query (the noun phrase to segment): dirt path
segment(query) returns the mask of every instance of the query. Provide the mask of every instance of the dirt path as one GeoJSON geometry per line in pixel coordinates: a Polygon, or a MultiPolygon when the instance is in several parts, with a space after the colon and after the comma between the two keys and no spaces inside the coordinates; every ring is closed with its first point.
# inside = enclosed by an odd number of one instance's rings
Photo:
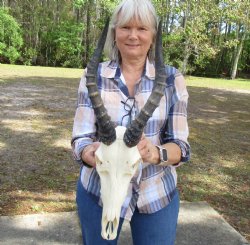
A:
{"type": "MultiPolygon", "coordinates": [[[[74,78],[56,75],[43,76],[34,74],[34,76],[10,76],[0,77],[0,215],[8,215],[43,212],[66,211],[75,210],[75,184],[78,176],[79,168],[72,159],[70,145],[71,133],[76,102],[77,90],[80,77],[74,78]]],[[[249,182],[250,118],[249,104],[250,98],[249,91],[231,91],[205,88],[189,87],[190,100],[189,107],[190,143],[192,147],[192,161],[178,169],[179,177],[179,186],[182,199],[190,201],[206,201],[222,214],[226,220],[245,236],[249,237],[250,218],[249,209],[249,182]]]]}

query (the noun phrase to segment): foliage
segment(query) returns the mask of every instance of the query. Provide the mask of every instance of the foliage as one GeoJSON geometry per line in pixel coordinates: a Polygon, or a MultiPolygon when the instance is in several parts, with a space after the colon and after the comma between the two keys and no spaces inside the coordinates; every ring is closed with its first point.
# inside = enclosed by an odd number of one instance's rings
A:
{"type": "Polygon", "coordinates": [[[56,65],[56,66],[71,67],[81,68],[82,57],[79,55],[82,53],[81,40],[81,36],[80,36],[83,28],[83,24],[73,24],[69,22],[64,22],[56,26],[53,32],[54,33],[46,33],[51,37],[46,36],[45,39],[46,38],[51,41],[50,45],[55,48],[53,48],[54,52],[54,61],[56,65]]]}
{"type": "Polygon", "coordinates": [[[8,9],[0,7],[0,61],[2,60],[6,60],[7,62],[14,63],[20,56],[20,49],[23,43],[23,40],[21,34],[21,30],[19,25],[15,19],[10,15],[8,9]]]}
{"type": "Polygon", "coordinates": [[[31,48],[25,47],[22,54],[22,59],[21,59],[23,64],[26,65],[32,65],[33,62],[34,64],[33,59],[36,55],[37,51],[33,48],[31,48]]]}
{"type": "Polygon", "coordinates": [[[165,35],[163,32],[163,36],[162,38],[164,53],[165,63],[176,67],[180,67],[182,62],[181,58],[182,52],[182,48],[181,50],[180,46],[183,47],[182,42],[182,35],[181,35],[178,33],[170,35],[165,35]]]}

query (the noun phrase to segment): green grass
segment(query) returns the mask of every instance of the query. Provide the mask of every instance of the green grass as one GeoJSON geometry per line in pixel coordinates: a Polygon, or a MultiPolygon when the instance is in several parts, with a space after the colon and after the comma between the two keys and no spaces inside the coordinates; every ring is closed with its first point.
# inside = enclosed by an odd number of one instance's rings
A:
{"type": "MultiPolygon", "coordinates": [[[[0,126],[0,215],[8,215],[41,212],[69,211],[75,209],[75,186],[79,171],[79,167],[73,162],[70,146],[71,134],[78,86],[83,70],[77,69],[0,65],[0,111],[1,115],[0,126]]],[[[249,153],[250,149],[250,120],[249,104],[250,98],[250,80],[238,79],[234,80],[186,77],[189,95],[188,119],[190,131],[189,141],[192,149],[192,160],[178,168],[178,184],[182,200],[195,201],[206,201],[214,208],[234,227],[249,239],[250,216],[249,212],[250,188],[250,157],[249,153]]]]}
{"type": "Polygon", "coordinates": [[[63,68],[48,67],[34,66],[28,66],[14,65],[0,64],[0,79],[2,79],[5,77],[9,78],[22,76],[20,77],[53,77],[74,78],[78,78],[82,75],[83,71],[83,69],[63,68]]]}
{"type": "Polygon", "coordinates": [[[214,78],[198,77],[188,76],[187,78],[186,76],[187,84],[188,86],[195,87],[218,88],[216,89],[240,90],[246,90],[250,91],[250,79],[244,79],[238,78],[233,80],[221,78],[214,78]]]}

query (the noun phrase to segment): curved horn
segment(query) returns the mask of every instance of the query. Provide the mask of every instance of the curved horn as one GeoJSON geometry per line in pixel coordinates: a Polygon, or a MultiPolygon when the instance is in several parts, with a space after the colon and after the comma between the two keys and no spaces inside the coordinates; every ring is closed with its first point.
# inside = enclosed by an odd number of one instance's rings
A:
{"type": "Polygon", "coordinates": [[[166,80],[167,76],[166,74],[163,56],[162,43],[162,32],[161,28],[162,24],[160,20],[158,27],[156,39],[155,60],[155,70],[156,68],[155,84],[152,92],[146,103],[136,118],[132,121],[130,125],[126,130],[124,137],[124,142],[128,147],[132,147],[137,145],[142,135],[144,127],[145,127],[148,120],[152,115],[155,109],[157,108],[164,93],[166,85],[166,80]]]}
{"type": "Polygon", "coordinates": [[[98,126],[98,130],[100,141],[107,145],[109,145],[115,141],[116,137],[115,127],[110,118],[105,107],[104,107],[102,99],[98,91],[97,82],[97,73],[98,67],[107,35],[109,23],[108,19],[103,30],[96,49],[90,61],[87,66],[86,84],[91,102],[95,113],[98,126]]]}

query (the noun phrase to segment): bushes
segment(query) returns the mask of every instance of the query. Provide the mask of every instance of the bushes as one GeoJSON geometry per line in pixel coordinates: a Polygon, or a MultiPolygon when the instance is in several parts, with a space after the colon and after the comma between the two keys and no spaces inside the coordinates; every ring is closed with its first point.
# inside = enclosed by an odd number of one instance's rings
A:
{"type": "Polygon", "coordinates": [[[22,40],[21,30],[19,25],[13,17],[8,13],[8,9],[4,8],[0,8],[0,60],[6,60],[11,64],[15,63],[20,56],[21,54],[21,48],[23,44],[23,38],[22,40]]]}

